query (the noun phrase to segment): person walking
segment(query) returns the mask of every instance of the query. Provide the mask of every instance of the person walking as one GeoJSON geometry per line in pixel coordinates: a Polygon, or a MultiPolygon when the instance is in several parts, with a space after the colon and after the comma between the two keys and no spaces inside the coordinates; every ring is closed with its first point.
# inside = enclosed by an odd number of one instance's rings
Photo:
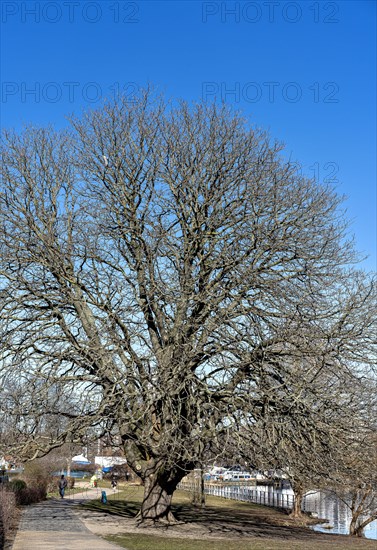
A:
{"type": "Polygon", "coordinates": [[[114,474],[111,479],[111,485],[113,489],[116,489],[117,485],[117,480],[114,474]]]}
{"type": "Polygon", "coordinates": [[[67,480],[64,475],[61,475],[61,477],[58,483],[60,497],[63,498],[64,498],[65,490],[67,486],[67,480]]]}

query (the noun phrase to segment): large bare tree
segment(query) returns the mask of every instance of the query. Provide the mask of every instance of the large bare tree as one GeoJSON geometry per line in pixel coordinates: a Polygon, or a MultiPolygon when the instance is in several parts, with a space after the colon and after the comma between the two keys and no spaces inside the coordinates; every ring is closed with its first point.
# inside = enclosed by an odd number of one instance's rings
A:
{"type": "MultiPolygon", "coordinates": [[[[365,369],[372,359],[371,326],[374,320],[371,304],[372,285],[349,267],[358,259],[346,234],[346,224],[335,191],[298,175],[294,164],[284,159],[281,146],[224,107],[206,105],[166,104],[146,91],[133,106],[121,99],[72,121],[69,131],[28,128],[23,133],[4,132],[0,240],[1,327],[2,341],[1,368],[8,414],[11,409],[19,434],[19,454],[37,457],[66,441],[86,436],[90,431],[119,433],[130,466],[141,476],[146,490],[139,520],[171,519],[171,496],[182,477],[195,466],[220,436],[267,417],[280,426],[280,419],[288,415],[303,438],[309,426],[308,413],[316,403],[309,384],[329,368],[341,378],[343,369],[365,369]],[[64,418],[52,439],[48,428],[56,415],[64,418]],[[305,370],[305,378],[294,374],[305,370]]],[[[321,430],[310,421],[310,437],[321,437],[321,430]]]]}

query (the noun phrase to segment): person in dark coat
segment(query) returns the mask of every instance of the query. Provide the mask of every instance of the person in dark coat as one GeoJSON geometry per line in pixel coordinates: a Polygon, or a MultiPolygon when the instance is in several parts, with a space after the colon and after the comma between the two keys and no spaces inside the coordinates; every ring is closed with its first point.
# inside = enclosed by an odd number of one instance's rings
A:
{"type": "Polygon", "coordinates": [[[61,475],[61,477],[58,483],[60,497],[63,498],[64,498],[65,490],[67,486],[67,480],[64,475],[61,475]]]}

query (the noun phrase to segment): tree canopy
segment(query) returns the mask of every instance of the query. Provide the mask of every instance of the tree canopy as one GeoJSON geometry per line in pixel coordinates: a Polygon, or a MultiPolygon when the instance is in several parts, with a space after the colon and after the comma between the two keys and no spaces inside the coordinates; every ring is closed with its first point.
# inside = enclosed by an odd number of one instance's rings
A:
{"type": "Polygon", "coordinates": [[[17,434],[17,453],[28,457],[44,455],[50,448],[93,431],[119,433],[129,464],[144,480],[145,494],[140,519],[171,518],[170,501],[177,484],[224,436],[244,433],[242,428],[262,422],[265,432],[296,440],[299,448],[308,453],[307,441],[325,443],[326,407],[340,406],[346,377],[366,376],[375,356],[373,280],[351,266],[359,260],[347,235],[347,223],[336,191],[298,174],[295,164],[284,158],[281,145],[224,106],[169,104],[145,91],[133,105],[122,99],[73,119],[68,130],[28,127],[21,133],[5,131],[2,149],[3,159],[0,204],[0,292],[2,350],[0,360],[3,413],[17,434]]]}

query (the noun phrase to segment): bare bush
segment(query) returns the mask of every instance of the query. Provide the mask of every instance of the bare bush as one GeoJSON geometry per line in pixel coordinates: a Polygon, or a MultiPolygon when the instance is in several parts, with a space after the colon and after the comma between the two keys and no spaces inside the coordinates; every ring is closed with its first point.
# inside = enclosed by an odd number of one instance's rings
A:
{"type": "Polygon", "coordinates": [[[14,493],[6,488],[0,485],[0,544],[2,548],[6,539],[8,538],[11,531],[14,526],[16,515],[16,501],[14,493]]]}

